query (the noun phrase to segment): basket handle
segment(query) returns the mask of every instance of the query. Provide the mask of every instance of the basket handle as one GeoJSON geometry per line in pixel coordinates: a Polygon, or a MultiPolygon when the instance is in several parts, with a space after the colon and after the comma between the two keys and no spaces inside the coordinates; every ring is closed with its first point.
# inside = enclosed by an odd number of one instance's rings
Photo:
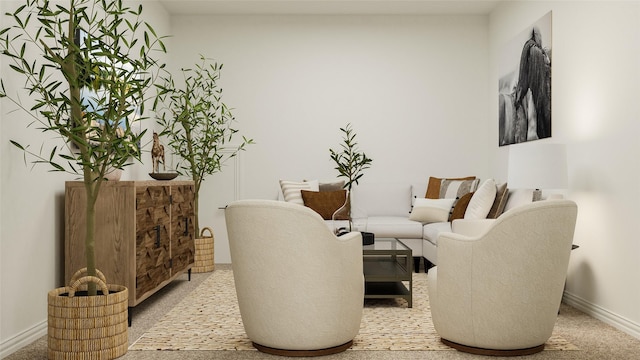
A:
{"type": "Polygon", "coordinates": [[[204,234],[205,230],[209,232],[210,234],[211,235],[207,237],[214,237],[212,229],[208,227],[204,227],[201,231],[200,233],[200,237],[202,238],[205,237],[204,234]]]}
{"type": "Polygon", "coordinates": [[[78,279],[70,285],[68,295],[70,297],[74,297],[78,287],[89,282],[93,282],[94,283],[101,288],[103,294],[105,295],[109,294],[108,288],[105,282],[100,279],[100,278],[92,276],[85,276],[78,279]]]}
{"type": "MultiPolygon", "coordinates": [[[[75,273],[72,276],[69,282],[69,284],[73,284],[75,282],[80,278],[87,275],[87,269],[86,267],[79,270],[75,273]]],[[[97,277],[101,280],[106,284],[107,283],[106,278],[102,272],[100,270],[96,269],[97,277]]]]}

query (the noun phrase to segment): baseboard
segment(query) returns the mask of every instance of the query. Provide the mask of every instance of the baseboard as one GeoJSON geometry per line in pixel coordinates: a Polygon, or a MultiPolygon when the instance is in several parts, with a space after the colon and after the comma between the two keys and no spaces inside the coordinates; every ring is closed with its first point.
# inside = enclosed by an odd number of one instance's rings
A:
{"type": "Polygon", "coordinates": [[[47,320],[42,321],[44,322],[39,323],[32,327],[4,341],[0,345],[0,360],[24,347],[34,342],[41,337],[47,335],[47,331],[48,327],[47,320]]]}
{"type": "Polygon", "coordinates": [[[640,340],[640,324],[634,322],[610,311],[587,301],[573,294],[564,291],[563,302],[585,313],[630,335],[640,340]]]}

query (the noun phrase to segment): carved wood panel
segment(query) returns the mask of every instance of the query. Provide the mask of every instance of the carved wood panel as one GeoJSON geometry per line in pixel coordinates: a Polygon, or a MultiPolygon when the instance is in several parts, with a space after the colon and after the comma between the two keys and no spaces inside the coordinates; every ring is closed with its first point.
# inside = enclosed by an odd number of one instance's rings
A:
{"type": "Polygon", "coordinates": [[[193,239],[195,238],[195,229],[194,218],[195,214],[194,203],[194,186],[172,186],[171,193],[172,191],[171,223],[172,233],[171,252],[173,260],[172,273],[182,271],[194,262],[195,247],[193,239]]]}
{"type": "Polygon", "coordinates": [[[145,187],[141,186],[136,189],[136,219],[137,223],[136,230],[136,298],[140,297],[148,291],[152,290],[171,277],[170,230],[170,186],[155,186],[145,187]]]}

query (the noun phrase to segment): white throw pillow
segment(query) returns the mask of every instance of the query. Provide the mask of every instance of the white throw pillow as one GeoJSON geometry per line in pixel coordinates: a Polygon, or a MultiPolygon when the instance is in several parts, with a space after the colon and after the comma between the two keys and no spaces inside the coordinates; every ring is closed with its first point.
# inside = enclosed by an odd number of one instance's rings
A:
{"type": "Polygon", "coordinates": [[[301,194],[301,190],[319,191],[319,180],[301,181],[292,181],[280,180],[280,184],[284,200],[288,202],[299,204],[304,206],[304,202],[301,194]]]}
{"type": "Polygon", "coordinates": [[[490,211],[496,196],[496,185],[494,179],[488,179],[483,183],[473,195],[467,207],[464,217],[464,219],[485,219],[490,211]]]}
{"type": "Polygon", "coordinates": [[[426,223],[441,222],[447,222],[449,217],[450,212],[454,202],[456,199],[452,198],[444,199],[436,199],[416,198],[414,205],[409,217],[410,220],[426,223]]]}

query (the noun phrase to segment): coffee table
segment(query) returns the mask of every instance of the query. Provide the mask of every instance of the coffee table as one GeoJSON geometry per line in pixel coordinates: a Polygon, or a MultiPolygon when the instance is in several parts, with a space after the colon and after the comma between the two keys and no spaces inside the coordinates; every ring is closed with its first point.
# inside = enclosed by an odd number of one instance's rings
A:
{"type": "Polygon", "coordinates": [[[374,244],[363,246],[363,263],[365,283],[365,299],[400,298],[404,298],[408,303],[408,307],[412,308],[412,269],[411,265],[412,257],[412,250],[399,240],[395,238],[376,238],[374,244]]]}

